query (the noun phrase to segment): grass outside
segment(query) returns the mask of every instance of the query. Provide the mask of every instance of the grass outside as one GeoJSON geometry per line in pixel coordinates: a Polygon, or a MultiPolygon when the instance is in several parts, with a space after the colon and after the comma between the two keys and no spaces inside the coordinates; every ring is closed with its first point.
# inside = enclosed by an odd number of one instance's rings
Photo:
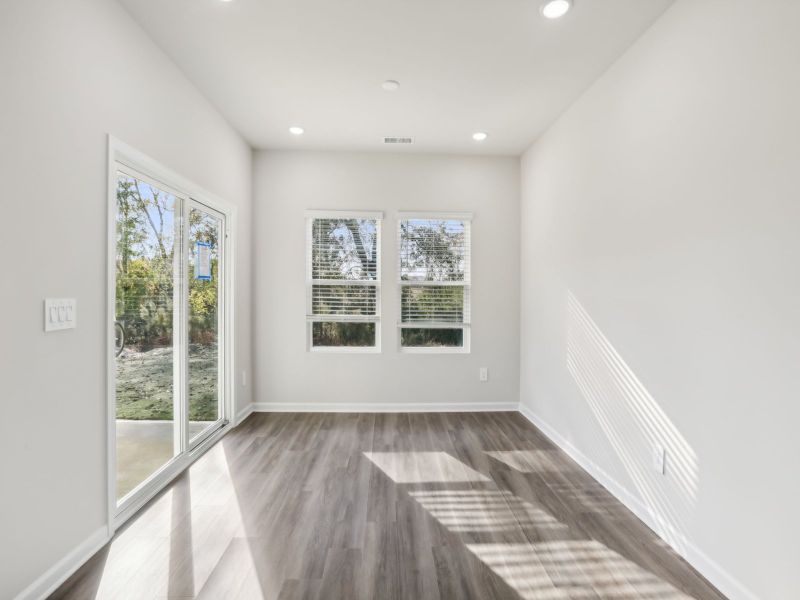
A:
{"type": "MultiPolygon", "coordinates": [[[[117,404],[116,418],[135,420],[172,420],[174,412],[173,403],[173,348],[158,348],[144,352],[126,348],[117,358],[117,404]]],[[[217,357],[217,344],[189,344],[189,421],[214,421],[218,418],[217,357]]]]}

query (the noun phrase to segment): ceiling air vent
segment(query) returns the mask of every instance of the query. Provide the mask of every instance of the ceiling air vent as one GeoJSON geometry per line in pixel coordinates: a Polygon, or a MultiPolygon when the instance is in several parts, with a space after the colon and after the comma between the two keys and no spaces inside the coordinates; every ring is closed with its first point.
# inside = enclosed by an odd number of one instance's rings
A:
{"type": "Polygon", "coordinates": [[[383,137],[384,144],[413,144],[413,137],[383,137]]]}

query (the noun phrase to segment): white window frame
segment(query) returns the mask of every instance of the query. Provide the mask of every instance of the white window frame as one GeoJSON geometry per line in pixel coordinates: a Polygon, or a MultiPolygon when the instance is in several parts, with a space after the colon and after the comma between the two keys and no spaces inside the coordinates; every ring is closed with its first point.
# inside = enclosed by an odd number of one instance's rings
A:
{"type": "Polygon", "coordinates": [[[383,211],[352,211],[322,210],[305,210],[306,230],[305,242],[306,288],[306,350],[311,353],[353,353],[357,354],[381,352],[381,327],[382,243],[382,223],[384,216],[383,211]],[[376,281],[312,280],[312,252],[311,247],[313,223],[314,219],[374,219],[376,223],[376,281]],[[312,317],[312,289],[314,284],[360,285],[368,285],[376,288],[376,315],[372,317],[342,316],[337,315],[321,318],[312,317]],[[369,322],[375,324],[375,346],[313,346],[313,322],[331,322],[333,321],[350,323],[369,322]]]}
{"type": "MultiPolygon", "coordinates": [[[[234,350],[235,346],[234,275],[237,209],[143,153],[109,135],[108,139],[107,236],[108,241],[106,319],[107,469],[107,534],[110,539],[114,532],[169,483],[209,449],[235,425],[236,388],[234,375],[236,368],[234,350]],[[115,322],[117,184],[120,171],[163,189],[182,199],[185,211],[193,201],[224,216],[226,227],[221,243],[222,251],[221,277],[222,285],[220,305],[224,320],[220,323],[220,346],[224,361],[221,384],[220,426],[193,440],[189,439],[188,430],[184,427],[178,439],[182,452],[160,468],[134,490],[119,505],[116,496],[116,391],[115,322]]],[[[187,341],[182,331],[175,341],[176,351],[184,352],[187,341]]],[[[173,417],[183,423],[182,402],[173,417]]],[[[188,384],[184,375],[184,387],[188,384]]]]}
{"type": "Polygon", "coordinates": [[[399,353],[414,354],[471,354],[471,322],[472,268],[471,264],[472,250],[472,241],[471,234],[473,214],[469,212],[435,212],[415,211],[413,212],[399,212],[397,216],[396,239],[397,265],[397,277],[398,289],[397,293],[398,311],[402,311],[402,291],[404,286],[456,286],[464,288],[464,323],[404,323],[400,317],[397,322],[397,349],[399,353]],[[461,282],[415,282],[401,281],[401,222],[409,220],[456,220],[464,222],[467,246],[467,259],[465,271],[465,280],[461,282]],[[418,329],[428,328],[437,329],[461,329],[463,333],[463,345],[459,347],[409,347],[403,346],[401,332],[403,328],[418,329]]]}

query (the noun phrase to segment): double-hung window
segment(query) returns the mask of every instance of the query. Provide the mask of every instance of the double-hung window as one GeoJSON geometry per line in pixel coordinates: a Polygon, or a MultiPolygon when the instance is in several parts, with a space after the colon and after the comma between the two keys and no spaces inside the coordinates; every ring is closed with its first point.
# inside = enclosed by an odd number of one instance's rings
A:
{"type": "Polygon", "coordinates": [[[398,271],[400,294],[400,349],[407,351],[469,352],[470,304],[470,236],[471,214],[417,214],[401,213],[398,226],[398,271]]]}
{"type": "Polygon", "coordinates": [[[370,212],[333,212],[307,211],[307,301],[308,345],[311,350],[329,349],[378,351],[380,347],[380,233],[382,213],[370,212]]]}

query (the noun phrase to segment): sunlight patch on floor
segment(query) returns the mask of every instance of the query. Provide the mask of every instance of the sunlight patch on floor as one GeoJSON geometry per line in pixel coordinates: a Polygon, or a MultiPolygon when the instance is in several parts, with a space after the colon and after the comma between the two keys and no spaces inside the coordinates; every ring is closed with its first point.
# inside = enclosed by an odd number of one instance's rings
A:
{"type": "Polygon", "coordinates": [[[105,568],[93,599],[110,598],[191,597],[202,592],[207,584],[219,590],[219,583],[214,576],[217,565],[230,554],[239,565],[240,580],[235,582],[236,589],[260,590],[254,560],[246,540],[246,532],[223,445],[217,445],[206,453],[203,460],[192,466],[188,474],[174,483],[111,541],[105,568]],[[120,581],[130,581],[123,591],[119,589],[120,581]]]}
{"type": "Polygon", "coordinates": [[[518,531],[522,529],[532,529],[540,531],[567,531],[568,527],[543,510],[503,490],[430,490],[418,491],[412,490],[407,493],[451,532],[491,532],[518,531]]]}
{"type": "Polygon", "coordinates": [[[565,503],[571,505],[576,510],[584,512],[607,513],[618,513],[627,511],[612,494],[597,482],[588,481],[577,484],[570,482],[548,482],[549,488],[565,503]]]}
{"type": "Polygon", "coordinates": [[[510,451],[484,451],[487,455],[522,473],[563,472],[575,470],[575,467],[562,457],[559,456],[557,451],[553,450],[512,450],[510,451]]]}
{"type": "Polygon", "coordinates": [[[689,596],[595,540],[564,540],[560,541],[514,544],[510,543],[480,544],[466,544],[470,551],[519,593],[524,600],[571,600],[578,598],[613,600],[692,600],[689,596]]]}
{"type": "MultiPolygon", "coordinates": [[[[518,593],[523,600],[665,600],[692,600],[688,596],[660,578],[594,539],[571,539],[574,534],[571,529],[548,512],[506,490],[496,489],[462,489],[410,489],[406,492],[444,527],[455,534],[508,536],[516,534],[524,536],[529,542],[465,543],[466,547],[484,564],[518,593]]],[[[437,453],[378,453],[377,459],[368,456],[388,474],[409,483],[422,482],[415,464],[419,461],[430,464],[437,453]]],[[[469,473],[472,469],[448,455],[448,472],[469,473]]],[[[587,488],[589,496],[582,501],[589,502],[601,491],[607,494],[601,485],[599,489],[587,488]]],[[[435,475],[426,471],[426,476],[435,475]]]]}
{"type": "Polygon", "coordinates": [[[364,452],[363,454],[397,484],[441,482],[490,482],[489,478],[445,452],[364,452]]]}

